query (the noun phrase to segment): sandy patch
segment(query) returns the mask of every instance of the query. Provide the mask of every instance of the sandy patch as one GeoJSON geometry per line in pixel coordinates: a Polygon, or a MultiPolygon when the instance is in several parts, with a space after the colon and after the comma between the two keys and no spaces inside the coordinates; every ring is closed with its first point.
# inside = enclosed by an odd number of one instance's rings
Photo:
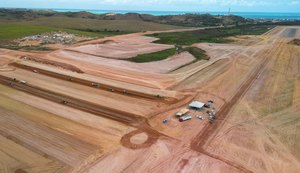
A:
{"type": "Polygon", "coordinates": [[[148,137],[149,136],[145,133],[141,133],[139,134],[138,134],[134,136],[130,139],[130,142],[134,144],[142,144],[147,141],[148,137]]]}
{"type": "Polygon", "coordinates": [[[70,51],[80,52],[86,54],[103,57],[107,58],[118,59],[125,59],[136,56],[140,54],[144,54],[149,53],[156,52],[171,48],[173,47],[172,45],[168,45],[151,43],[151,42],[156,40],[155,38],[147,37],[140,37],[136,36],[138,37],[127,38],[112,40],[108,40],[108,42],[96,43],[94,44],[84,45],[72,48],[66,49],[70,51]]]}

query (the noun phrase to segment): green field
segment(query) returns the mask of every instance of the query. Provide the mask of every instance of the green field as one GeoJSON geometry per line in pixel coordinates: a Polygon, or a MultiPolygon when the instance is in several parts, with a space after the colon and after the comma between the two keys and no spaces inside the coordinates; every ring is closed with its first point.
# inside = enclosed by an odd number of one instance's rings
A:
{"type": "MultiPolygon", "coordinates": [[[[167,49],[162,51],[146,54],[139,55],[135,57],[128,59],[128,60],[133,62],[140,63],[150,62],[163,60],[167,58],[176,54],[176,49],[174,48],[170,48],[172,49],[167,49]]],[[[196,59],[196,61],[204,59],[208,59],[208,57],[203,50],[200,49],[195,47],[186,47],[181,50],[181,52],[185,52],[186,51],[193,55],[196,59]]]]}
{"type": "Polygon", "coordinates": [[[42,33],[54,31],[54,29],[52,28],[40,26],[35,26],[19,24],[0,24],[0,40],[9,40],[19,38],[30,35],[35,34],[40,34],[42,33]]]}
{"type": "Polygon", "coordinates": [[[227,43],[232,41],[228,39],[227,38],[227,37],[240,35],[259,35],[264,33],[274,27],[268,26],[239,26],[237,27],[221,28],[205,29],[193,31],[183,32],[165,33],[161,33],[149,35],[149,36],[153,36],[161,39],[155,42],[157,43],[168,44],[189,45],[196,43],[204,42],[213,43],[227,43]]]}
{"type": "Polygon", "coordinates": [[[81,36],[96,38],[101,38],[109,36],[119,35],[124,34],[149,30],[160,30],[179,29],[184,27],[174,26],[141,21],[131,20],[102,20],[81,18],[61,17],[45,17],[32,20],[0,20],[0,47],[5,48],[12,49],[37,50],[41,51],[50,49],[39,46],[35,48],[31,47],[20,47],[12,43],[13,40],[27,36],[40,34],[50,32],[57,31],[61,31],[75,34],[81,36]]]}
{"type": "Polygon", "coordinates": [[[66,28],[79,30],[86,29],[98,30],[105,31],[103,30],[113,31],[120,30],[118,31],[129,32],[152,31],[162,30],[181,29],[186,28],[186,27],[177,26],[148,22],[137,20],[102,20],[82,18],[60,17],[46,17],[48,18],[43,17],[45,18],[40,18],[30,21],[24,21],[24,23],[32,25],[45,26],[57,28],[66,28]]]}
{"type": "Polygon", "coordinates": [[[150,62],[155,61],[159,61],[167,58],[175,54],[176,52],[175,48],[170,48],[172,49],[167,49],[162,51],[146,54],[139,55],[135,57],[128,59],[130,61],[138,63],[150,62]]]}
{"type": "Polygon", "coordinates": [[[62,31],[72,33],[78,35],[93,37],[101,37],[108,36],[112,35],[123,34],[122,32],[94,31],[89,31],[91,32],[78,30],[73,29],[59,28],[50,27],[33,25],[26,24],[12,23],[6,24],[0,23],[0,40],[10,40],[20,38],[27,36],[39,34],[48,32],[57,31],[62,31]]]}
{"type": "Polygon", "coordinates": [[[81,36],[95,38],[104,38],[102,37],[117,35],[121,34],[125,34],[125,32],[106,31],[90,30],[85,31],[83,30],[70,29],[62,28],[58,28],[42,26],[33,25],[20,23],[10,23],[6,24],[0,23],[0,47],[5,48],[17,50],[18,49],[28,50],[45,51],[52,50],[50,49],[42,46],[28,47],[21,47],[11,42],[16,39],[21,38],[28,36],[40,34],[49,32],[60,31],[66,32],[81,36]]]}

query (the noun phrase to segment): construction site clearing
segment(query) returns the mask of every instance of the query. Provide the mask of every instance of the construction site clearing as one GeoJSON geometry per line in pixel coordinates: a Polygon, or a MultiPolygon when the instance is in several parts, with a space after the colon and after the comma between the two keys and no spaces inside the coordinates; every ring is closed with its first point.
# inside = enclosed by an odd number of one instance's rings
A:
{"type": "Polygon", "coordinates": [[[161,172],[172,173],[176,172],[231,173],[300,173],[300,118],[300,47],[289,43],[295,39],[300,39],[300,26],[277,27],[262,35],[238,39],[238,44],[199,43],[192,45],[206,51],[209,60],[194,61],[191,54],[184,52],[160,61],[145,63],[136,63],[125,60],[136,55],[160,51],[175,47],[171,45],[164,45],[152,43],[157,38],[145,37],[150,32],[115,36],[80,43],[49,52],[28,52],[0,49],[0,173],[71,173],[161,172]]]}

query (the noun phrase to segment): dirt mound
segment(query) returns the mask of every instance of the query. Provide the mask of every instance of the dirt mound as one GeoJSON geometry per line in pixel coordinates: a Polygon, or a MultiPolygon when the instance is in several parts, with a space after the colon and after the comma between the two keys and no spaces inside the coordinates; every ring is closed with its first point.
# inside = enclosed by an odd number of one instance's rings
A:
{"type": "Polygon", "coordinates": [[[26,56],[22,56],[20,59],[32,61],[39,63],[45,64],[53,66],[62,68],[68,70],[79,73],[85,73],[82,71],[78,68],[72,65],[60,62],[49,60],[33,57],[26,56]]]}
{"type": "Polygon", "coordinates": [[[295,39],[290,42],[288,43],[291,44],[295,45],[300,46],[300,39],[295,39]]]}

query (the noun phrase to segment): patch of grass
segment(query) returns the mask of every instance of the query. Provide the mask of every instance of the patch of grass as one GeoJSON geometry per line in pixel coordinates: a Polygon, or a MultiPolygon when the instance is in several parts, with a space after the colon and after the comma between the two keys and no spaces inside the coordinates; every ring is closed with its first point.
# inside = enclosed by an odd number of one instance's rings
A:
{"type": "Polygon", "coordinates": [[[176,26],[156,23],[137,20],[104,20],[92,19],[82,18],[62,17],[44,17],[36,19],[29,21],[23,21],[21,22],[30,24],[34,25],[45,26],[56,28],[69,28],[79,30],[84,30],[88,29],[106,31],[104,30],[111,31],[117,31],[115,30],[130,32],[150,31],[161,30],[182,29],[187,27],[176,26]]]}
{"type": "Polygon", "coordinates": [[[31,35],[39,34],[47,32],[55,31],[55,29],[48,27],[40,26],[36,26],[20,24],[0,24],[0,40],[10,40],[20,38],[31,35]]]}
{"type": "Polygon", "coordinates": [[[51,50],[44,47],[34,47],[36,46],[28,47],[21,47],[12,42],[12,41],[16,39],[21,38],[28,36],[41,34],[49,32],[56,32],[61,31],[74,34],[79,36],[97,38],[101,38],[103,37],[124,34],[124,32],[101,31],[87,30],[72,29],[64,28],[57,28],[41,26],[27,24],[21,23],[0,23],[0,47],[9,49],[18,50],[20,49],[29,50],[47,51],[51,50]]]}
{"type": "MultiPolygon", "coordinates": [[[[167,49],[162,51],[146,54],[142,54],[127,60],[138,63],[150,62],[163,60],[167,58],[176,54],[176,49],[174,48],[170,48],[172,49],[167,49]]],[[[188,52],[193,55],[196,59],[194,62],[196,61],[203,60],[203,59],[208,60],[209,58],[205,53],[205,51],[196,47],[185,47],[187,48],[183,48],[180,52],[188,52]]]]}
{"type": "Polygon", "coordinates": [[[61,31],[62,31],[70,33],[77,35],[92,37],[99,37],[110,36],[114,35],[123,34],[122,32],[96,31],[89,32],[89,31],[73,29],[63,28],[57,28],[47,27],[34,25],[24,24],[14,23],[11,23],[7,24],[0,24],[0,40],[11,40],[24,37],[27,36],[40,34],[48,32],[61,31]]]}
{"type": "Polygon", "coordinates": [[[51,48],[40,46],[27,46],[25,47],[21,47],[20,49],[27,51],[49,51],[56,50],[51,48]]]}
{"type": "Polygon", "coordinates": [[[101,30],[86,28],[88,29],[68,29],[72,32],[73,31],[74,33],[74,31],[78,33],[78,34],[83,33],[87,33],[96,35],[109,36],[120,35],[133,33],[128,31],[112,30],[106,30],[108,29],[101,30]]]}
{"type": "Polygon", "coordinates": [[[176,52],[175,48],[170,48],[172,49],[167,49],[162,51],[146,54],[139,55],[135,57],[128,59],[130,61],[138,63],[150,62],[155,61],[159,61],[167,58],[175,54],[176,52]]]}
{"type": "Polygon", "coordinates": [[[289,44],[291,44],[295,45],[300,46],[300,39],[295,39],[289,42],[289,44]]]}
{"type": "Polygon", "coordinates": [[[209,58],[206,54],[205,51],[199,48],[195,47],[187,47],[182,50],[185,51],[186,51],[193,55],[196,59],[196,61],[203,60],[209,60],[209,58]]]}
{"type": "Polygon", "coordinates": [[[156,43],[167,44],[189,45],[196,43],[206,42],[211,43],[227,43],[232,41],[228,39],[227,38],[227,37],[240,35],[259,35],[264,33],[268,31],[272,28],[274,27],[271,26],[235,26],[237,27],[222,28],[218,28],[204,29],[193,31],[183,32],[165,33],[161,33],[149,35],[149,36],[153,36],[161,39],[157,40],[156,43]]]}

